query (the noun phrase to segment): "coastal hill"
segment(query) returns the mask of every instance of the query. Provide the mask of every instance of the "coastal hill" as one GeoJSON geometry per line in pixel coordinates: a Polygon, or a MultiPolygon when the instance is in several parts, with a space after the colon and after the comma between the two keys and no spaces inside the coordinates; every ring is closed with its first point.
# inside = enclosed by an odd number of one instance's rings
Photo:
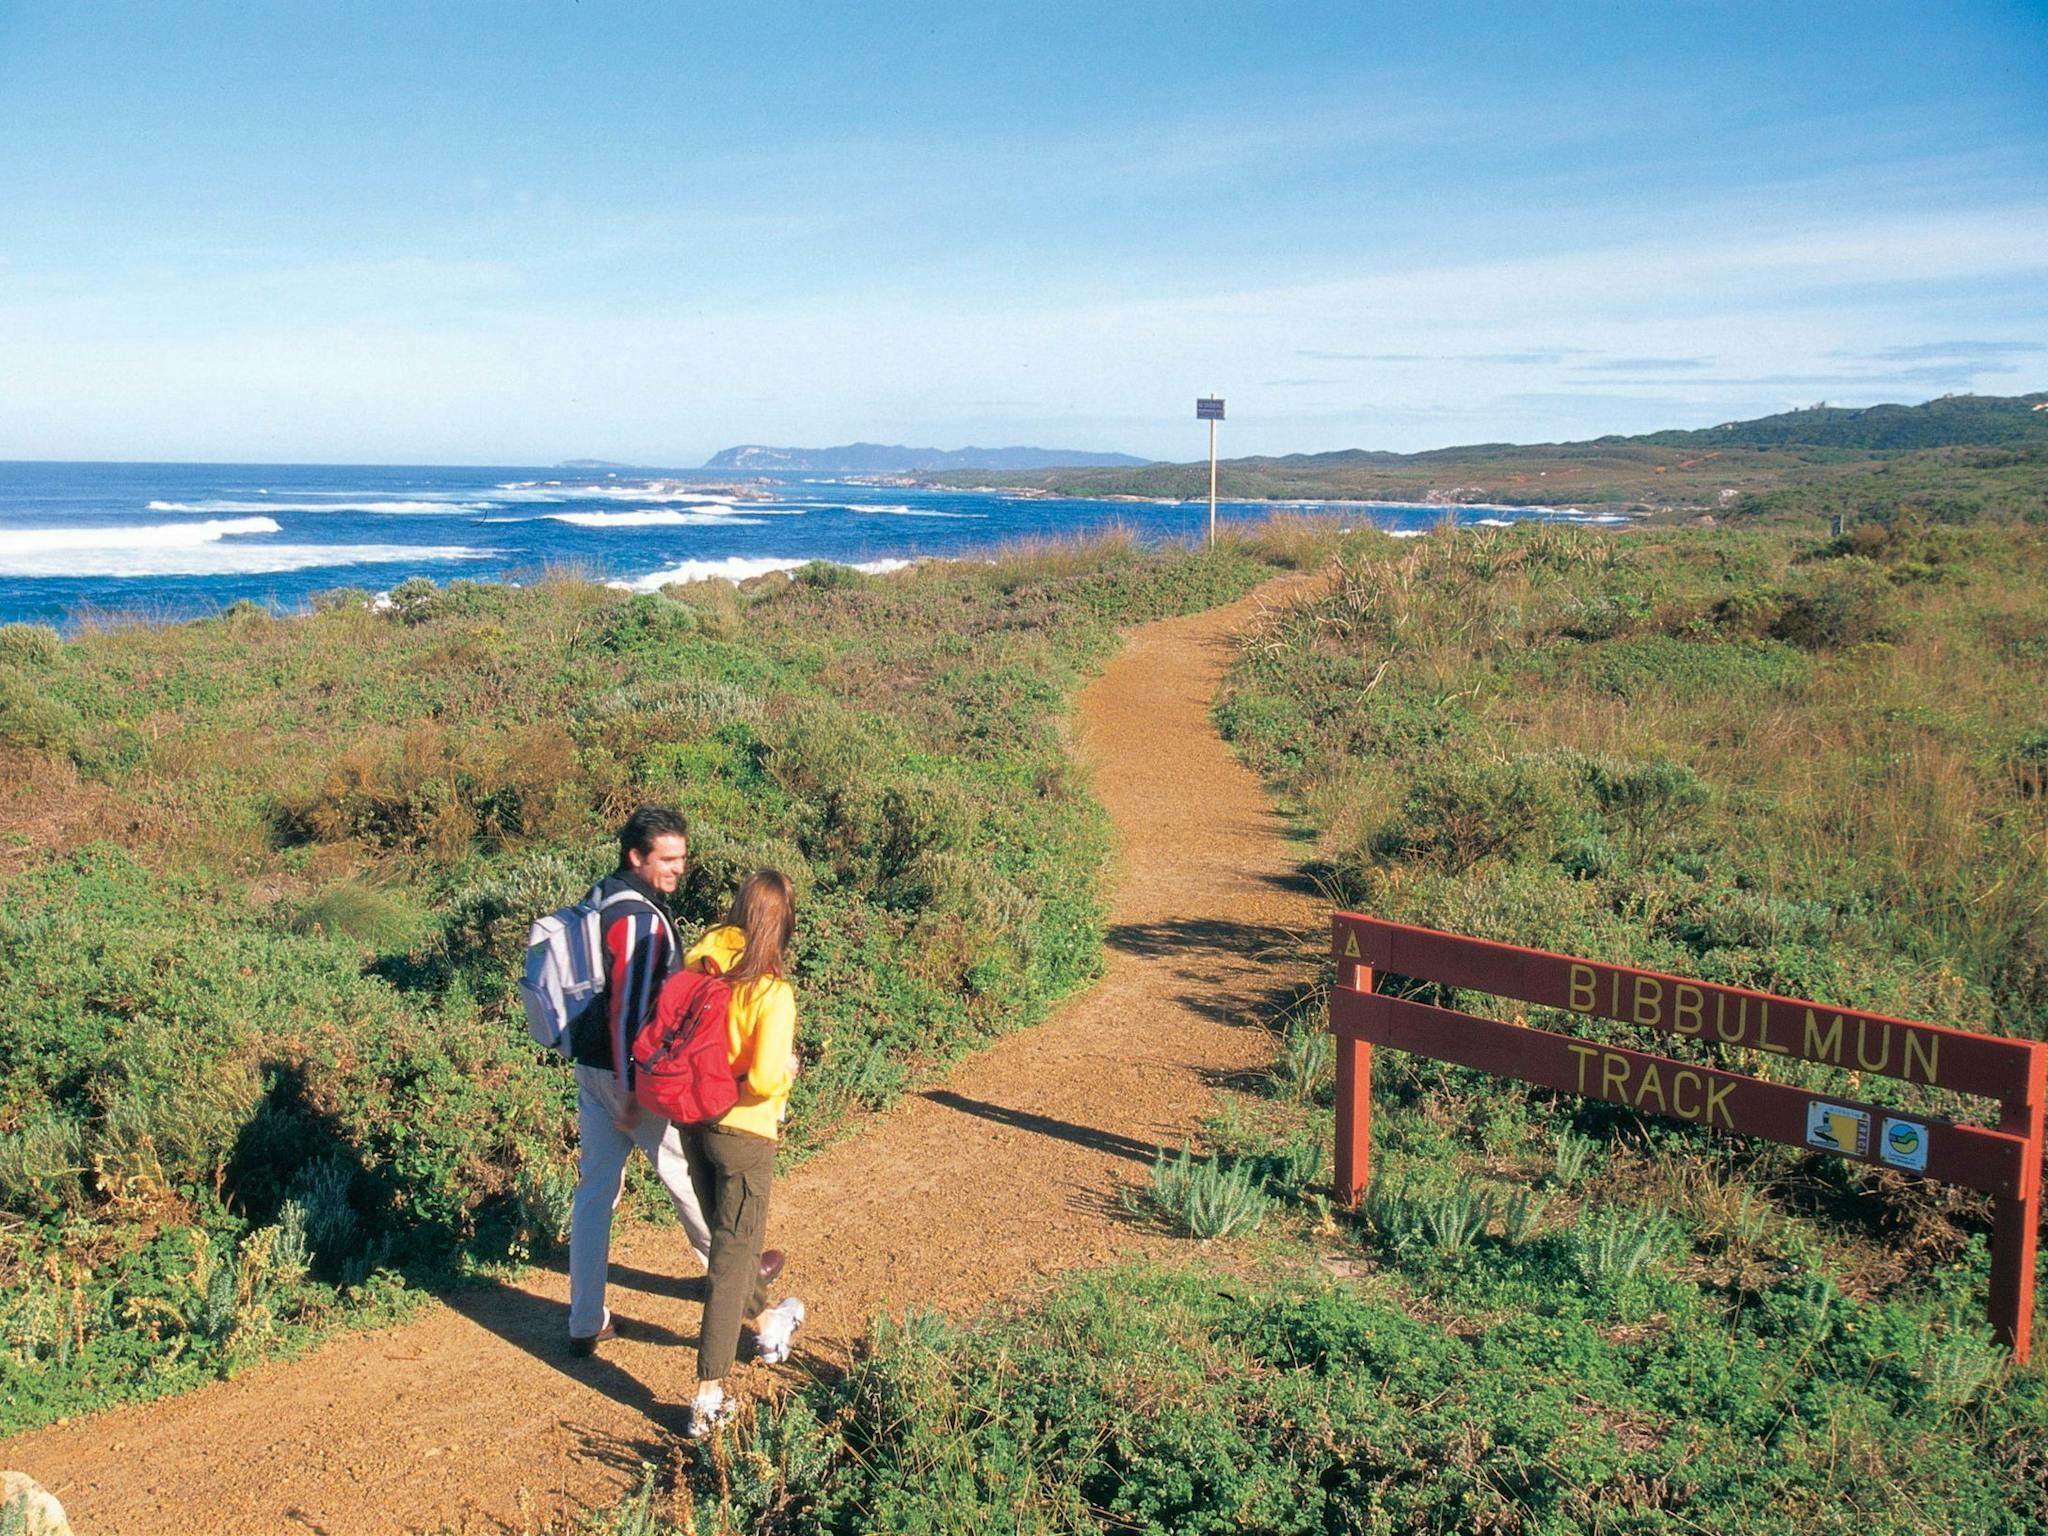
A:
{"type": "Polygon", "coordinates": [[[1149,461],[1129,455],[1027,447],[940,449],[858,442],[834,447],[807,448],[743,445],[723,450],[705,462],[704,468],[721,470],[896,474],[979,469],[1006,471],[1038,470],[1056,467],[1136,467],[1149,461]]]}
{"type": "MultiPolygon", "coordinates": [[[[1854,410],[1821,406],[1707,428],[1544,444],[1483,443],[1406,454],[1362,449],[1224,460],[1218,486],[1225,497],[1252,499],[1375,499],[1423,502],[1622,506],[1647,511],[1713,511],[1796,486],[1859,480],[1881,471],[1891,476],[1949,480],[1987,474],[2037,485],[2048,479],[2048,392],[2015,396],[1949,396],[1912,406],[1889,404],[1854,410]]],[[[1186,499],[1207,495],[1209,466],[1203,462],[1118,469],[1058,468],[978,474],[929,473],[932,483],[996,483],[1072,496],[1135,496],[1186,499]]]]}
{"type": "Polygon", "coordinates": [[[1605,438],[1603,442],[1633,442],[1684,448],[1804,446],[1882,451],[1906,451],[1948,447],[2048,445],[2048,392],[2019,396],[1946,395],[1918,405],[1884,404],[1858,409],[1819,405],[1757,419],[1690,431],[1664,431],[1633,438],[1605,438]]]}

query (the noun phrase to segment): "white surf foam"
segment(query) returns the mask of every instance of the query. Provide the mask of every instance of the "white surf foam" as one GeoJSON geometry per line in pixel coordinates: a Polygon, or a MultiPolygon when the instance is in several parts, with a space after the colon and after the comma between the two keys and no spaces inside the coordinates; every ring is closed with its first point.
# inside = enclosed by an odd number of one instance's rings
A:
{"type": "Polygon", "coordinates": [[[1505,528],[1515,526],[1511,520],[1492,518],[1483,518],[1474,520],[1473,526],[1505,528]]]}
{"type": "Polygon", "coordinates": [[[173,548],[207,544],[232,536],[280,533],[280,525],[269,517],[250,517],[237,519],[141,526],[111,526],[83,524],[52,528],[0,530],[0,558],[46,553],[87,552],[110,548],[173,548]]]}
{"type": "Polygon", "coordinates": [[[280,544],[266,537],[281,532],[280,524],[266,516],[191,523],[6,530],[0,533],[0,575],[22,577],[124,578],[263,574],[327,567],[416,561],[459,561],[489,558],[488,552],[447,546],[280,544]]]}
{"type": "Polygon", "coordinates": [[[347,512],[396,515],[452,515],[489,509],[490,502],[404,499],[400,500],[343,500],[308,502],[213,500],[191,503],[152,501],[147,504],[147,510],[158,512],[190,513],[327,512],[347,512]]]}
{"type": "Polygon", "coordinates": [[[582,528],[597,529],[685,526],[763,526],[766,520],[756,517],[739,515],[730,504],[718,504],[716,511],[709,507],[689,512],[668,508],[646,508],[633,511],[576,513],[568,512],[543,514],[544,519],[582,528]]]}
{"type": "MultiPolygon", "coordinates": [[[[753,577],[778,571],[791,571],[812,562],[805,558],[764,557],[756,558],[734,556],[720,559],[688,560],[635,579],[609,582],[614,589],[637,592],[654,592],[664,586],[708,579],[719,579],[736,583],[753,577]]],[[[852,568],[870,574],[881,574],[905,568],[915,562],[905,559],[882,559],[855,564],[852,568]]]]}
{"type": "Polygon", "coordinates": [[[497,485],[490,494],[495,501],[514,503],[608,500],[675,503],[680,504],[730,503],[731,494],[688,490],[678,481],[656,479],[597,483],[557,481],[508,482],[497,485]]]}

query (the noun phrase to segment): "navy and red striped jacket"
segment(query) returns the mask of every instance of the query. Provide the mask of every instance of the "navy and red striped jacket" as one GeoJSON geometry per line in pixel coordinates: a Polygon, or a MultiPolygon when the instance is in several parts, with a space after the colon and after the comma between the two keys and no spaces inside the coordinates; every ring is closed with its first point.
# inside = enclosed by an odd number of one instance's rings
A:
{"type": "Polygon", "coordinates": [[[629,890],[642,900],[621,902],[607,913],[603,932],[606,984],[589,1012],[602,1010],[603,1029],[588,1012],[577,1024],[572,1035],[573,1057],[580,1064],[613,1070],[622,1088],[631,1090],[631,1041],[653,1009],[664,982],[680,961],[679,942],[660,895],[630,870],[619,869],[599,884],[598,899],[629,890]]]}

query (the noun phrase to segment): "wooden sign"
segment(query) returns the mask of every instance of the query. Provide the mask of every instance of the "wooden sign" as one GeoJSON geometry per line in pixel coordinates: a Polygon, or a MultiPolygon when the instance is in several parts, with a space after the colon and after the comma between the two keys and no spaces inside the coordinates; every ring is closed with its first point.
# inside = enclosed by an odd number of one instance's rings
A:
{"type": "Polygon", "coordinates": [[[2021,1362],[2029,1350],[2048,1085],[2048,1046],[1790,999],[1341,913],[1332,920],[1340,983],[1330,994],[1330,1024],[1338,1042],[1337,1187],[1341,1197],[1355,1203],[1369,1176],[1370,1048],[1385,1045],[1727,1132],[1752,1135],[1974,1188],[1994,1196],[1995,1216],[1991,1308],[1993,1326],[2021,1362]],[[1664,1032],[1993,1098],[2002,1106],[1996,1129],[1914,1114],[1687,1062],[1373,993],[1376,970],[1664,1032]]]}

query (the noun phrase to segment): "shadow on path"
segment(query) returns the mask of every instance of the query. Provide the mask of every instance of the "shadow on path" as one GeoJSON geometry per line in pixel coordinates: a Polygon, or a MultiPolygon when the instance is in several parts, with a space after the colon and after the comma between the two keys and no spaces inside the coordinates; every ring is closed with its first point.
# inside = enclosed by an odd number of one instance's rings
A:
{"type": "MultiPolygon", "coordinates": [[[[644,1417],[655,1428],[671,1436],[683,1434],[687,1423],[686,1404],[659,1396],[651,1387],[600,1354],[580,1359],[568,1353],[566,1311],[562,1304],[500,1281],[456,1290],[441,1299],[453,1311],[565,1377],[644,1417]]],[[[657,1435],[624,1440],[587,1431],[565,1418],[563,1426],[578,1434],[586,1456],[616,1470],[636,1475],[641,1462],[657,1460],[664,1444],[657,1435]]],[[[645,1319],[622,1313],[615,1307],[614,1323],[625,1341],[673,1346],[695,1346],[697,1339],[645,1319]]],[[[650,1292],[680,1296],[701,1295],[701,1282],[661,1276],[617,1265],[611,1270],[615,1289],[624,1281],[650,1292]]]]}
{"type": "Polygon", "coordinates": [[[1158,1144],[1032,1112],[1014,1109],[971,1098],[946,1090],[927,1090],[919,1096],[933,1103],[1000,1124],[1046,1136],[1140,1163],[1150,1164],[1161,1150],[1158,1144]]]}
{"type": "Polygon", "coordinates": [[[1191,918],[1109,925],[1104,938],[1111,949],[1146,958],[1181,957],[1192,961],[1210,957],[1246,964],[1266,962],[1299,953],[1299,937],[1281,926],[1212,918],[1191,918]]]}

